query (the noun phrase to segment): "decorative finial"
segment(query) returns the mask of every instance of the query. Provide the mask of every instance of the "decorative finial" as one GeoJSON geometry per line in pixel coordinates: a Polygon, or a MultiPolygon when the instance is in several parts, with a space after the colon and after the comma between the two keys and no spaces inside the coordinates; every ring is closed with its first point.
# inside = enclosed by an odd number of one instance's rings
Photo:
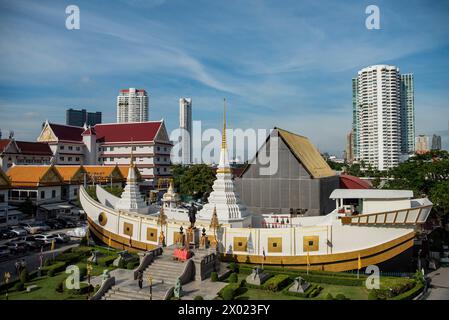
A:
{"type": "MultiPolygon", "coordinates": [[[[134,167],[133,154],[133,145],[131,145],[131,153],[130,158],[131,156],[130,163],[130,167],[132,168],[134,167]]],[[[133,139],[132,137],[132,141],[133,143],[133,139]]]]}
{"type": "Polygon", "coordinates": [[[226,138],[226,98],[224,98],[224,104],[223,121],[223,125],[222,140],[222,144],[221,148],[224,149],[228,148],[227,147],[226,138]]]}

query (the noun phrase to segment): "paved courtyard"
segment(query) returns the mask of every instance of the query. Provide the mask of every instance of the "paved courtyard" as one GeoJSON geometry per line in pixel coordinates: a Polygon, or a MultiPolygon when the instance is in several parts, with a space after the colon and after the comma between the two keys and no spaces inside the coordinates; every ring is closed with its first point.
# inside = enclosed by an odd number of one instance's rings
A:
{"type": "Polygon", "coordinates": [[[431,284],[431,288],[424,299],[429,300],[449,300],[449,267],[444,268],[442,267],[437,270],[432,272],[433,273],[428,274],[432,281],[431,284]]]}

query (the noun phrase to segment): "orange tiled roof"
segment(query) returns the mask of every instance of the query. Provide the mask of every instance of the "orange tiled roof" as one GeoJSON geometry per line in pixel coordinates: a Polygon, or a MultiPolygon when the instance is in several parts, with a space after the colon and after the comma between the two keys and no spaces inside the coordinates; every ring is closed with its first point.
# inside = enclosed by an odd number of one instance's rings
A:
{"type": "Polygon", "coordinates": [[[43,166],[21,165],[13,165],[6,173],[10,180],[13,187],[24,187],[44,185],[57,185],[63,183],[63,178],[56,169],[52,166],[43,166]],[[53,181],[44,179],[52,170],[55,177],[53,181]]]}
{"type": "Polygon", "coordinates": [[[125,177],[121,172],[118,167],[114,166],[104,166],[86,165],[88,166],[83,166],[83,167],[90,177],[94,177],[96,179],[109,180],[112,174],[117,172],[120,177],[121,175],[121,179],[126,179],[126,175],[125,177]]]}
{"type": "Polygon", "coordinates": [[[82,173],[86,172],[86,171],[83,166],[79,165],[73,165],[75,166],[69,165],[59,165],[55,166],[58,171],[63,178],[64,182],[68,182],[76,180],[75,178],[79,171],[84,172],[82,173]]]}
{"type": "MultiPolygon", "coordinates": [[[[117,166],[120,172],[125,179],[127,178],[129,171],[129,165],[121,165],[117,166]]],[[[136,170],[137,176],[140,180],[142,178],[139,170],[136,170]]]]}

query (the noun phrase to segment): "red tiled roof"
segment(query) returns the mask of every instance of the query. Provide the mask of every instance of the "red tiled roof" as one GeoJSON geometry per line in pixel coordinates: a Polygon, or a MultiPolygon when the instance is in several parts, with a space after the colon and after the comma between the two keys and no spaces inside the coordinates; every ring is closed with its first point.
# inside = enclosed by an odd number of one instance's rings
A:
{"type": "Polygon", "coordinates": [[[16,141],[15,141],[21,152],[23,154],[43,155],[52,156],[53,154],[48,144],[46,143],[36,142],[16,141]]]}
{"type": "Polygon", "coordinates": [[[104,124],[98,124],[94,126],[95,131],[97,136],[97,141],[106,142],[106,143],[113,142],[129,142],[133,141],[137,142],[139,141],[152,142],[162,124],[162,121],[151,121],[153,122],[130,123],[104,124]]]}
{"type": "Polygon", "coordinates": [[[370,183],[357,177],[351,175],[347,175],[345,174],[340,176],[340,188],[345,189],[371,189],[372,187],[370,183]]]}
{"type": "Polygon", "coordinates": [[[3,152],[4,150],[8,145],[10,141],[9,139],[0,139],[0,152],[3,152]]]}
{"type": "Polygon", "coordinates": [[[92,127],[90,127],[82,133],[83,137],[85,135],[95,135],[96,133],[95,129],[92,127]]]}
{"type": "Polygon", "coordinates": [[[82,140],[82,135],[80,135],[84,132],[84,128],[82,127],[71,126],[58,124],[49,123],[49,125],[59,140],[73,141],[77,141],[81,142],[82,140]]]}

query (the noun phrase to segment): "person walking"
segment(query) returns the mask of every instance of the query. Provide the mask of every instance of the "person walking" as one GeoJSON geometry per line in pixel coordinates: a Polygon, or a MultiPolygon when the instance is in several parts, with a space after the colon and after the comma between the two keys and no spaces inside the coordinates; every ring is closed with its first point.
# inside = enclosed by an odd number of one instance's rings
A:
{"type": "Polygon", "coordinates": [[[139,271],[138,276],[138,285],[141,290],[143,287],[143,272],[141,271],[139,271]]]}

